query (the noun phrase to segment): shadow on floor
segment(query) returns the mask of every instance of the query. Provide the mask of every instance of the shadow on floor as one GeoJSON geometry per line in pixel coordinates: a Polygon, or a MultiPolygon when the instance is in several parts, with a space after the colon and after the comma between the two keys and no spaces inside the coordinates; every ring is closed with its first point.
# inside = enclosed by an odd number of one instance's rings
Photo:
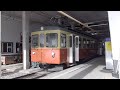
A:
{"type": "Polygon", "coordinates": [[[85,69],[79,73],[70,78],[71,79],[82,79],[83,78],[88,74],[99,65],[93,65],[85,69]]]}
{"type": "Polygon", "coordinates": [[[101,72],[106,73],[112,73],[112,70],[105,69],[107,68],[105,66],[101,71],[100,69],[101,72]]]}
{"type": "Polygon", "coordinates": [[[50,70],[46,71],[50,73],[45,74],[47,73],[40,75],[39,75],[31,79],[40,79],[42,77],[48,76],[46,75],[56,72],[60,72],[58,71],[48,71],[50,70]]]}
{"type": "Polygon", "coordinates": [[[5,70],[2,72],[2,76],[10,75],[18,72],[23,69],[23,67],[19,67],[21,68],[18,68],[14,71],[13,72],[9,72],[5,70]]]}
{"type": "Polygon", "coordinates": [[[111,73],[113,78],[118,79],[119,77],[119,75],[118,74],[114,74],[113,71],[114,70],[109,70],[105,68],[107,67],[104,67],[101,71],[100,69],[101,72],[106,73],[111,73]]]}
{"type": "MultiPolygon", "coordinates": [[[[105,59],[104,57],[100,58],[93,63],[92,63],[88,65],[92,65],[90,66],[77,74],[70,78],[71,79],[82,79],[83,78],[88,74],[93,71],[96,67],[100,65],[105,66],[105,59]]],[[[105,68],[104,66],[103,70],[101,70],[101,72],[112,73],[109,71],[105,70],[105,68]]],[[[93,60],[96,59],[95,57],[93,60]]]]}
{"type": "Polygon", "coordinates": [[[119,79],[119,74],[116,74],[112,73],[112,76],[117,79],[119,79]]]}

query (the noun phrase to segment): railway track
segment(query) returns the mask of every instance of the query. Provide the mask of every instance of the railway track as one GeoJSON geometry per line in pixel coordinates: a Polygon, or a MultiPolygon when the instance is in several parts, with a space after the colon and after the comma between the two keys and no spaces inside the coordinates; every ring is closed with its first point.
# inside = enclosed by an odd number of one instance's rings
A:
{"type": "MultiPolygon", "coordinates": [[[[74,66],[74,65],[72,66],[71,66],[68,68],[64,70],[59,67],[58,68],[54,68],[46,70],[45,70],[38,68],[35,70],[36,69],[30,70],[26,70],[28,71],[32,71],[32,73],[27,73],[23,71],[24,72],[20,72],[16,73],[15,74],[10,76],[10,78],[9,77],[5,77],[5,79],[38,79],[42,78],[41,79],[47,76],[49,77],[49,73],[50,75],[55,73],[57,76],[60,72],[64,71],[63,72],[65,71],[65,73],[67,69],[69,71],[70,70],[74,71],[72,69],[74,66]],[[36,70],[37,70],[37,71],[36,72],[36,70]],[[16,78],[16,76],[17,76],[17,77],[16,78]]],[[[82,63],[75,65],[75,68],[76,66],[77,68],[80,64],[82,66],[79,67],[83,66],[82,68],[86,66],[86,63],[87,65],[90,61],[91,62],[91,60],[86,62],[83,64],[81,64],[82,63]]],[[[93,59],[93,61],[94,61],[94,60],[93,59]]],[[[3,79],[4,79],[4,78],[3,77],[3,79]]]]}
{"type": "Polygon", "coordinates": [[[2,68],[1,72],[2,70],[2,76],[13,74],[19,71],[20,70],[22,70],[23,64],[21,63],[17,64],[7,65],[3,65],[2,68]]]}
{"type": "Polygon", "coordinates": [[[15,78],[16,79],[37,79],[41,77],[43,77],[51,73],[54,73],[52,72],[46,71],[42,70],[42,71],[34,73],[27,75],[15,78]]]}
{"type": "Polygon", "coordinates": [[[39,71],[34,73],[23,75],[25,76],[22,76],[14,78],[15,79],[36,79],[49,75],[49,74],[58,72],[63,71],[63,68],[61,67],[55,67],[51,69],[42,69],[39,71]]]}
{"type": "MultiPolygon", "coordinates": [[[[73,71],[74,69],[72,70],[72,69],[74,66],[75,65],[71,66],[68,68],[64,70],[60,68],[59,67],[55,69],[54,67],[51,71],[51,69],[46,70],[42,70],[38,72],[26,75],[20,77],[14,78],[17,79],[43,79],[41,78],[45,79],[43,78],[47,76],[49,77],[49,75],[54,74],[58,75],[56,74],[58,73],[59,74],[61,72],[67,70],[65,71],[73,71]]],[[[87,62],[86,61],[86,65],[85,63],[83,64],[77,64],[75,67],[79,67],[77,66],[80,65],[82,66],[80,68],[83,68],[87,66],[89,62],[91,62],[91,60],[87,62]]],[[[78,69],[79,69],[79,68],[76,68],[78,69]]],[[[76,70],[77,69],[75,69],[75,70],[76,70]]]]}

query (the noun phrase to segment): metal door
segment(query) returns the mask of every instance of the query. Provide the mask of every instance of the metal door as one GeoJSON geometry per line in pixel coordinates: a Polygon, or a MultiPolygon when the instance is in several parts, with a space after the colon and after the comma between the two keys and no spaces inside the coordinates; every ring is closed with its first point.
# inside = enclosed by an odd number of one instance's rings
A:
{"type": "Polygon", "coordinates": [[[69,63],[73,63],[73,36],[72,33],[69,37],[69,63]]]}
{"type": "Polygon", "coordinates": [[[75,61],[79,61],[79,36],[75,36],[75,61]]]}

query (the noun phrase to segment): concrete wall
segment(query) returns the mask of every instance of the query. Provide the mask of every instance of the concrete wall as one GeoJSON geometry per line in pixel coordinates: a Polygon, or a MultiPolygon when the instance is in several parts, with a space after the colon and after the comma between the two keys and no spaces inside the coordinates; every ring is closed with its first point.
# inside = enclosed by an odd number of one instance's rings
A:
{"type": "Polygon", "coordinates": [[[15,20],[11,18],[9,18],[2,16],[1,27],[1,33],[2,31],[1,40],[3,42],[13,42],[13,49],[14,47],[13,53],[16,53],[16,42],[20,42],[20,34],[22,30],[22,22],[18,20],[15,20]]]}
{"type": "MultiPolygon", "coordinates": [[[[20,42],[20,34],[22,31],[22,21],[20,20],[15,19],[6,17],[4,16],[2,16],[2,22],[1,23],[2,27],[1,25],[2,30],[1,33],[2,31],[1,40],[3,42],[13,42],[13,49],[14,49],[12,54],[15,54],[16,52],[16,42],[20,42]]],[[[39,29],[41,25],[38,23],[36,24],[34,24],[30,25],[30,32],[33,31],[35,31],[39,29]]],[[[10,54],[9,52],[8,54],[10,54]]]]}
{"type": "Polygon", "coordinates": [[[32,24],[30,27],[30,31],[33,32],[34,31],[38,31],[41,27],[42,26],[38,23],[34,23],[36,24],[32,24]]]}

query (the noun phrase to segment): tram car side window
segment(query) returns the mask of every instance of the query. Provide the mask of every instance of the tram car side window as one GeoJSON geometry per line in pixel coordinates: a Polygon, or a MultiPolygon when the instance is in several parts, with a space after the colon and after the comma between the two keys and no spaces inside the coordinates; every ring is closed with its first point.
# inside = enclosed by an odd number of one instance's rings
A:
{"type": "Polygon", "coordinates": [[[94,40],[92,40],[92,47],[94,50],[94,40]]]}
{"type": "Polygon", "coordinates": [[[44,34],[40,34],[40,47],[44,47],[45,40],[43,39],[45,39],[45,35],[44,34]]]}
{"type": "Polygon", "coordinates": [[[79,37],[79,48],[81,48],[81,37],[79,37]]]}
{"type": "Polygon", "coordinates": [[[90,40],[88,40],[88,45],[87,43],[89,49],[90,47],[90,40]]]}
{"type": "Polygon", "coordinates": [[[94,42],[95,45],[95,48],[97,48],[97,42],[95,40],[95,44],[94,42]]]}
{"type": "Polygon", "coordinates": [[[86,48],[86,40],[87,39],[83,38],[83,48],[86,48]]]}
{"type": "Polygon", "coordinates": [[[79,43],[78,42],[78,38],[76,38],[76,48],[78,48],[79,43]]]}
{"type": "Polygon", "coordinates": [[[91,40],[89,40],[89,48],[91,48],[91,40]]]}
{"type": "Polygon", "coordinates": [[[70,36],[69,39],[70,47],[72,47],[72,36],[70,36]]]}
{"type": "Polygon", "coordinates": [[[47,33],[46,36],[46,47],[52,47],[50,48],[54,47],[58,47],[58,34],[56,33],[47,33]]]}
{"type": "Polygon", "coordinates": [[[95,40],[94,42],[94,49],[95,47],[95,40]]]}
{"type": "Polygon", "coordinates": [[[93,48],[95,48],[95,41],[93,41],[93,48]]]}
{"type": "Polygon", "coordinates": [[[87,39],[85,39],[85,48],[87,48],[87,39]]]}
{"type": "Polygon", "coordinates": [[[92,47],[92,40],[90,41],[91,43],[91,49],[92,47]]]}
{"type": "Polygon", "coordinates": [[[88,40],[86,40],[86,46],[88,49],[88,40]]]}
{"type": "Polygon", "coordinates": [[[66,34],[61,34],[61,47],[64,48],[66,47],[66,34]]]}
{"type": "Polygon", "coordinates": [[[38,43],[38,39],[39,35],[37,33],[36,35],[32,35],[32,45],[31,43],[33,49],[34,48],[35,48],[39,46],[38,43]]]}
{"type": "Polygon", "coordinates": [[[92,40],[90,40],[90,48],[92,48],[92,40]]]}

